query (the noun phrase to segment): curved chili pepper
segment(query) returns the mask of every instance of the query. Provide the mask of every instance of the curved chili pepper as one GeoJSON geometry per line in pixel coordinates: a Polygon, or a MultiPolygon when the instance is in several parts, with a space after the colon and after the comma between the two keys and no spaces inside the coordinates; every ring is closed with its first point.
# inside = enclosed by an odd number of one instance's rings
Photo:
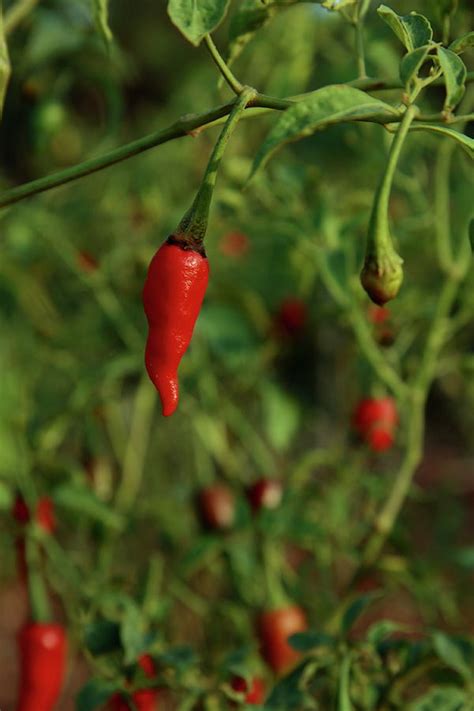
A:
{"type": "Polygon", "coordinates": [[[67,649],[67,641],[64,628],[60,624],[44,623],[28,623],[20,631],[18,640],[20,659],[20,690],[17,711],[52,711],[60,695],[65,672],[67,649]]]}
{"type": "Polygon", "coordinates": [[[145,354],[145,363],[150,378],[160,394],[163,416],[172,415],[178,404],[179,389],[177,372],[180,362],[190,343],[194,327],[200,311],[208,283],[209,273],[209,265],[202,244],[192,248],[189,244],[181,244],[176,237],[170,237],[156,252],[150,264],[143,292],[143,303],[149,326],[149,331],[145,354]]]}
{"type": "Polygon", "coordinates": [[[383,451],[390,448],[393,445],[395,432],[398,422],[398,414],[395,401],[390,397],[382,398],[365,398],[360,402],[355,411],[353,418],[353,426],[361,438],[368,443],[372,450],[377,451],[383,451]]]}
{"type": "Polygon", "coordinates": [[[257,620],[257,629],[263,658],[276,674],[282,674],[295,665],[302,655],[289,644],[288,638],[296,633],[306,631],[308,627],[306,615],[302,608],[296,605],[287,605],[289,606],[262,612],[257,620]]]}

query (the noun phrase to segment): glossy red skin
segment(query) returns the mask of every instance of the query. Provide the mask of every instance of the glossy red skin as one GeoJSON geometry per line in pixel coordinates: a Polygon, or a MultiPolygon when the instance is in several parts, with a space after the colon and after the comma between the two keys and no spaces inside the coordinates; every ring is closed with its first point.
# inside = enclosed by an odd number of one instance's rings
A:
{"type": "Polygon", "coordinates": [[[220,530],[227,529],[233,526],[235,518],[235,502],[233,493],[227,486],[218,484],[202,489],[199,495],[199,508],[202,520],[210,528],[220,530]]]}
{"type": "Polygon", "coordinates": [[[246,493],[253,510],[257,512],[263,508],[270,509],[277,508],[281,502],[283,492],[283,488],[281,482],[277,480],[268,478],[262,478],[249,487],[246,493]]]}
{"type": "Polygon", "coordinates": [[[305,631],[308,627],[305,612],[298,606],[294,605],[265,612],[260,615],[257,626],[258,637],[261,645],[261,653],[263,658],[276,674],[282,674],[298,662],[301,656],[299,652],[291,647],[287,641],[290,636],[296,633],[305,631]]]}
{"type": "Polygon", "coordinates": [[[67,641],[65,631],[59,624],[28,623],[21,629],[18,639],[20,662],[20,688],[19,699],[16,711],[52,711],[59,698],[65,674],[67,651],[67,641]]]}
{"type": "Polygon", "coordinates": [[[150,378],[160,394],[163,416],[170,416],[177,408],[179,396],[178,378],[177,373],[180,362],[190,343],[197,318],[199,314],[208,284],[209,272],[208,260],[196,251],[182,248],[167,241],[156,252],[149,266],[143,292],[143,303],[149,326],[149,331],[145,354],[145,363],[150,378]]]}
{"type": "Polygon", "coordinates": [[[265,697],[265,685],[262,679],[258,677],[254,677],[250,682],[250,685],[243,677],[237,676],[232,679],[231,684],[232,690],[246,695],[243,699],[244,702],[250,705],[258,705],[263,704],[265,697]]]}
{"type": "Polygon", "coordinates": [[[276,318],[278,328],[281,334],[289,337],[294,336],[300,332],[305,326],[307,318],[307,306],[303,301],[297,298],[288,297],[281,302],[276,318]]]}
{"type": "MultiPolygon", "coordinates": [[[[132,695],[133,701],[138,711],[158,711],[158,690],[152,689],[137,690],[132,695]]],[[[151,678],[155,675],[155,667],[152,657],[148,655],[143,655],[138,659],[138,664],[142,669],[146,677],[151,678]]],[[[109,702],[109,707],[111,711],[129,711],[129,706],[126,700],[119,694],[115,694],[109,702]]]]}

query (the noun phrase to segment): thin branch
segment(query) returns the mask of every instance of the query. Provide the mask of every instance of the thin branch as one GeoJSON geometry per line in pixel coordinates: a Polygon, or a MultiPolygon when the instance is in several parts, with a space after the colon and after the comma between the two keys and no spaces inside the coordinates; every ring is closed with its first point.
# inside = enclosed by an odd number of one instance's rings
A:
{"type": "Polygon", "coordinates": [[[243,85],[238,80],[226,63],[209,34],[204,36],[204,39],[206,46],[212,58],[219,70],[222,76],[234,93],[238,95],[243,91],[243,85]]]}
{"type": "Polygon", "coordinates": [[[7,36],[22,22],[24,18],[28,16],[33,9],[38,4],[39,0],[18,0],[15,5],[9,8],[5,15],[4,28],[5,35],[7,36]]]}
{"type": "Polygon", "coordinates": [[[3,113],[3,109],[8,85],[11,73],[11,68],[7,44],[6,41],[6,29],[2,5],[2,0],[0,0],[0,120],[3,113]]]}

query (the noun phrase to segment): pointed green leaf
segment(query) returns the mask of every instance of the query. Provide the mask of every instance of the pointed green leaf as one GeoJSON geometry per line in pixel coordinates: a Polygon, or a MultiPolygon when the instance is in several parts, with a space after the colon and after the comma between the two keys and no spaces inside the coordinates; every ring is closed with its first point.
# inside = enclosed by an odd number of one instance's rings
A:
{"type": "Polygon", "coordinates": [[[460,54],[468,49],[474,48],[474,31],[472,31],[455,40],[450,44],[449,49],[456,54],[460,54]]]}
{"type": "Polygon", "coordinates": [[[435,687],[418,699],[413,702],[408,706],[407,711],[468,711],[467,698],[464,691],[455,687],[435,687]]]}
{"type": "Polygon", "coordinates": [[[458,55],[451,51],[438,46],[437,51],[441,67],[443,71],[446,88],[446,92],[445,109],[449,110],[455,108],[462,98],[465,91],[465,82],[467,74],[467,70],[465,65],[458,55]]]}
{"type": "Polygon", "coordinates": [[[468,660],[465,656],[465,647],[462,640],[459,640],[444,633],[438,631],[433,633],[433,642],[434,648],[439,658],[448,666],[455,670],[466,679],[472,679],[474,675],[474,671],[470,665],[468,660]]]}
{"type": "Polygon", "coordinates": [[[472,158],[474,154],[474,139],[458,131],[439,125],[433,125],[421,123],[417,123],[410,126],[410,131],[416,131],[418,130],[435,132],[453,139],[457,141],[467,152],[472,158]]]}
{"type": "Polygon", "coordinates": [[[228,63],[232,63],[251,39],[253,35],[269,21],[275,12],[275,8],[268,6],[262,4],[261,0],[243,0],[239,4],[231,19],[229,26],[229,42],[228,63]]]}
{"type": "Polygon", "coordinates": [[[401,80],[406,87],[413,78],[416,77],[430,51],[430,45],[425,45],[406,54],[403,58],[400,65],[400,76],[401,80]]]}
{"type": "Polygon", "coordinates": [[[168,5],[168,13],[171,20],[181,32],[193,45],[198,46],[205,35],[214,31],[225,17],[229,4],[230,0],[169,0],[168,5]]]}
{"type": "Polygon", "coordinates": [[[254,160],[251,176],[262,166],[266,163],[274,151],[281,146],[310,135],[331,125],[349,121],[367,120],[383,123],[389,122],[391,115],[397,115],[397,111],[391,106],[357,89],[348,86],[335,85],[325,87],[309,94],[304,100],[296,102],[283,113],[261,146],[254,160]]]}
{"type": "Polygon", "coordinates": [[[433,33],[431,25],[427,18],[420,14],[414,12],[408,15],[400,16],[387,6],[382,5],[376,10],[381,18],[385,21],[407,49],[410,52],[417,48],[432,42],[433,33]]]}
{"type": "Polygon", "coordinates": [[[347,634],[357,619],[367,608],[379,594],[375,593],[368,593],[358,597],[349,605],[344,614],[341,623],[341,631],[343,635],[347,634]]]}
{"type": "Polygon", "coordinates": [[[83,686],[76,699],[76,711],[92,711],[97,708],[102,707],[105,703],[116,690],[116,685],[108,681],[96,678],[92,678],[83,686]]]}

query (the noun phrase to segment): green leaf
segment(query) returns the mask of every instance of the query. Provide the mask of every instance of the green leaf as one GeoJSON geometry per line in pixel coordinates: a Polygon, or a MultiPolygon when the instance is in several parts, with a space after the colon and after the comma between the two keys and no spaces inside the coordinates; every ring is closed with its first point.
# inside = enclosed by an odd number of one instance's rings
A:
{"type": "Polygon", "coordinates": [[[79,484],[65,484],[58,487],[54,492],[53,496],[55,503],[58,507],[62,507],[91,518],[100,522],[106,526],[112,528],[121,529],[123,522],[122,517],[114,511],[106,504],[97,497],[93,491],[79,484]]]}
{"type": "Polygon", "coordinates": [[[196,662],[196,658],[194,650],[190,646],[184,645],[180,645],[169,649],[158,657],[159,661],[160,667],[170,667],[180,672],[187,670],[192,665],[196,662]]]}
{"type": "Polygon", "coordinates": [[[467,700],[466,694],[461,689],[454,687],[434,687],[424,695],[409,705],[407,711],[468,711],[467,700]]]}
{"type": "Polygon", "coordinates": [[[451,637],[441,631],[435,631],[432,636],[434,648],[439,658],[448,666],[456,671],[467,680],[473,678],[474,672],[467,658],[467,652],[466,648],[462,640],[451,637]]]}
{"type": "Polygon", "coordinates": [[[229,4],[230,0],[169,0],[168,5],[168,13],[171,20],[174,24],[181,32],[193,45],[198,46],[205,35],[214,31],[225,17],[229,4]]]}
{"type": "Polygon", "coordinates": [[[386,619],[388,620],[381,620],[371,625],[367,632],[366,638],[372,645],[377,645],[386,638],[391,636],[393,633],[405,630],[408,628],[392,620],[386,619]]]}
{"type": "Polygon", "coordinates": [[[418,130],[435,132],[455,140],[464,148],[471,157],[473,157],[474,151],[474,139],[458,131],[445,127],[445,126],[417,123],[410,126],[410,131],[416,131],[418,130]]]}
{"type": "Polygon", "coordinates": [[[344,657],[341,665],[339,677],[337,711],[352,711],[353,707],[350,698],[350,679],[351,659],[350,654],[344,657]]]}
{"type": "Polygon", "coordinates": [[[414,12],[408,15],[400,16],[387,6],[382,5],[376,10],[380,16],[392,30],[408,50],[410,52],[417,48],[432,42],[433,31],[428,19],[422,15],[414,12]]]}
{"type": "Polygon", "coordinates": [[[430,51],[430,45],[425,45],[406,54],[403,58],[400,65],[400,79],[406,87],[412,79],[416,77],[430,51]]]}
{"type": "Polygon", "coordinates": [[[274,151],[283,145],[310,135],[331,125],[349,121],[370,120],[384,123],[390,120],[390,115],[396,115],[397,111],[389,105],[357,89],[347,86],[334,85],[328,86],[311,93],[307,98],[294,104],[283,113],[256,154],[250,178],[254,175],[260,167],[266,163],[274,151]]]}
{"type": "Polygon", "coordinates": [[[76,711],[92,711],[97,708],[102,706],[116,690],[116,685],[111,682],[96,678],[92,678],[83,686],[76,699],[76,711]]]}
{"type": "Polygon", "coordinates": [[[299,408],[292,398],[287,395],[283,390],[270,383],[263,388],[262,393],[265,431],[272,446],[279,451],[285,450],[291,443],[300,423],[299,414],[299,408]]]}
{"type": "Polygon", "coordinates": [[[438,47],[437,51],[441,67],[443,71],[446,88],[446,98],[444,106],[446,110],[450,110],[456,107],[463,97],[465,90],[465,83],[467,74],[467,70],[465,65],[458,55],[448,49],[438,47]]]}
{"type": "Polygon", "coordinates": [[[466,50],[474,47],[474,31],[472,31],[455,40],[449,45],[449,50],[456,54],[460,54],[466,50]]]}
{"type": "Polygon", "coordinates": [[[357,619],[378,596],[379,598],[379,593],[367,593],[356,598],[349,606],[344,613],[341,623],[341,632],[344,636],[347,634],[357,619]]]}
{"type": "Polygon", "coordinates": [[[99,655],[111,652],[121,647],[120,632],[120,628],[118,624],[110,620],[99,620],[87,625],[84,631],[84,644],[92,655],[99,655]]]}
{"type": "Polygon", "coordinates": [[[291,635],[288,640],[291,646],[298,651],[307,652],[318,647],[330,647],[334,645],[335,641],[335,638],[325,633],[313,632],[309,632],[302,632],[291,635]]]}
{"type": "Polygon", "coordinates": [[[228,64],[232,63],[257,31],[267,24],[275,12],[275,8],[268,6],[262,4],[261,0],[242,0],[231,19],[229,27],[229,41],[228,64]]]}
{"type": "Polygon", "coordinates": [[[120,630],[120,635],[121,641],[124,651],[124,660],[126,664],[131,664],[139,657],[146,647],[145,629],[143,617],[141,612],[137,605],[130,601],[126,608],[125,613],[121,621],[120,630]]]}
{"type": "Polygon", "coordinates": [[[113,41],[113,35],[109,25],[109,19],[108,6],[109,0],[92,0],[93,3],[95,19],[97,27],[106,43],[109,44],[113,41]]]}

